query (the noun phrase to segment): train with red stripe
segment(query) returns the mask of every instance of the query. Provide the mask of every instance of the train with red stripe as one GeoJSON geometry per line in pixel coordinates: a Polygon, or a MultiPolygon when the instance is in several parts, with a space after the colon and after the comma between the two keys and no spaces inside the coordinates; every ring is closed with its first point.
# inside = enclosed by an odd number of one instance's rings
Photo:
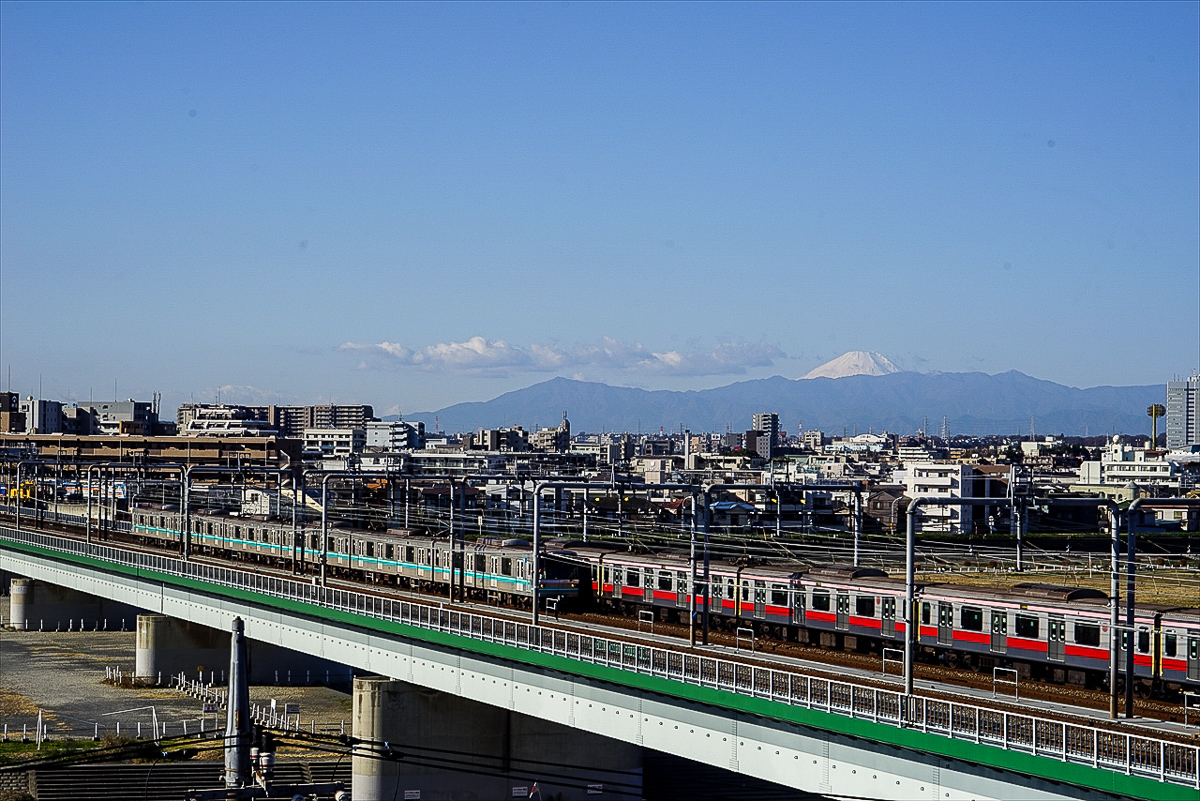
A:
{"type": "MultiPolygon", "coordinates": [[[[1012,667],[1023,677],[1094,686],[1107,684],[1112,636],[1108,596],[1099,590],[1029,582],[1002,589],[923,582],[916,587],[919,649],[924,658],[981,670],[1012,667]]],[[[531,602],[533,565],[531,545],[523,539],[455,545],[450,539],[395,530],[372,532],[333,522],[323,547],[318,533],[306,528],[296,543],[289,523],[207,511],[191,515],[193,548],[215,557],[289,565],[293,558],[310,568],[324,556],[331,573],[348,579],[444,593],[455,573],[461,573],[465,592],[476,599],[526,607],[531,602]]],[[[752,628],[759,636],[841,649],[879,652],[903,647],[905,582],[875,568],[847,566],[777,566],[713,559],[710,564],[710,622],[722,629],[752,628]]],[[[594,606],[630,617],[651,609],[658,617],[686,622],[692,607],[692,567],[687,555],[668,552],[647,554],[560,540],[543,547],[537,597],[558,598],[567,606],[594,606]]],[[[1124,672],[1127,648],[1134,648],[1134,673],[1140,687],[1151,693],[1200,688],[1200,609],[1137,604],[1131,638],[1123,607],[1117,633],[1119,671],[1124,672]]],[[[131,512],[131,534],[138,540],[178,547],[183,522],[177,509],[141,506],[131,512]]]]}
{"type": "MultiPolygon", "coordinates": [[[[915,587],[919,653],[926,659],[977,669],[1012,668],[1023,677],[1099,687],[1107,683],[1112,637],[1108,595],[1095,589],[1029,582],[1002,589],[922,582],[915,587]]],[[[876,568],[835,565],[812,567],[780,567],[713,560],[709,567],[711,589],[710,624],[721,629],[751,628],[759,634],[783,640],[849,650],[874,651],[903,648],[905,583],[876,568]]],[[[692,611],[691,564],[686,555],[638,554],[573,544],[555,557],[585,563],[591,575],[591,601],[601,608],[628,615],[651,609],[660,617],[686,622],[692,611]]],[[[1170,693],[1200,687],[1200,609],[1138,603],[1131,633],[1122,607],[1116,633],[1119,669],[1123,675],[1127,648],[1134,648],[1134,673],[1141,690],[1170,693]]],[[[703,596],[696,598],[696,613],[703,614],[703,596]]],[[[702,586],[702,568],[698,568],[696,586],[702,586]]]]}

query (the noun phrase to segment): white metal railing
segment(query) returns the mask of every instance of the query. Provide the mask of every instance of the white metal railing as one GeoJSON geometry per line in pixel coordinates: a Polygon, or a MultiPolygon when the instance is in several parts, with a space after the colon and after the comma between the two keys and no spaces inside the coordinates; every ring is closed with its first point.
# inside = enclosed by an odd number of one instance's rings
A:
{"type": "Polygon", "coordinates": [[[665,679],[925,732],[1200,789],[1200,746],[1057,721],[951,701],[915,696],[908,699],[907,710],[903,693],[787,671],[761,667],[729,659],[680,653],[674,650],[562,630],[452,609],[444,605],[388,598],[247,571],[94,544],[90,547],[77,540],[2,526],[0,538],[121,565],[210,583],[486,642],[496,643],[665,679]]]}

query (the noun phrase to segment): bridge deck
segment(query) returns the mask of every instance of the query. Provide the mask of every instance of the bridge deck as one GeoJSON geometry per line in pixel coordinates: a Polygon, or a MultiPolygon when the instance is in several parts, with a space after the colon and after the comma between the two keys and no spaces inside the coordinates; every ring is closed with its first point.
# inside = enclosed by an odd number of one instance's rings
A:
{"type": "Polygon", "coordinates": [[[671,649],[529,625],[437,604],[391,599],[344,589],[326,588],[299,581],[93,544],[90,548],[75,539],[0,527],[0,551],[49,558],[83,571],[100,570],[319,618],[328,622],[457,649],[716,707],[852,736],[1007,771],[1043,777],[1081,787],[1144,798],[1193,799],[1200,786],[1200,747],[1129,733],[1116,733],[1089,725],[1052,721],[967,703],[957,703],[808,675],[794,670],[766,668],[729,658],[680,653],[671,649]]]}

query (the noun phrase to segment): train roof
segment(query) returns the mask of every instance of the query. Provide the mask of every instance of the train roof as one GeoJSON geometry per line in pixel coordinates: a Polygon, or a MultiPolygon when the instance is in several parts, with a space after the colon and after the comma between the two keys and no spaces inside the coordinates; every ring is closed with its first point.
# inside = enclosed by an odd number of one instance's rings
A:
{"type": "Polygon", "coordinates": [[[816,579],[826,578],[830,580],[848,581],[869,578],[889,578],[888,574],[881,569],[841,564],[826,564],[812,567],[805,572],[805,577],[816,579]]]}
{"type": "Polygon", "coordinates": [[[1163,613],[1161,621],[1165,624],[1176,623],[1191,626],[1200,626],[1200,608],[1177,608],[1163,613]]]}
{"type": "Polygon", "coordinates": [[[1066,601],[1089,600],[1100,600],[1107,601],[1109,596],[1102,591],[1093,588],[1071,587],[1046,583],[1024,582],[1012,586],[1011,593],[1041,599],[1066,601]]]}
{"type": "Polygon", "coordinates": [[[1095,605],[1102,605],[1108,603],[1108,594],[1094,588],[1076,587],[1030,582],[1026,582],[1007,587],[985,587],[973,585],[932,583],[925,585],[925,593],[949,597],[984,601],[991,600],[1002,600],[1012,603],[1018,603],[1034,601],[1069,603],[1080,602],[1095,605]]]}

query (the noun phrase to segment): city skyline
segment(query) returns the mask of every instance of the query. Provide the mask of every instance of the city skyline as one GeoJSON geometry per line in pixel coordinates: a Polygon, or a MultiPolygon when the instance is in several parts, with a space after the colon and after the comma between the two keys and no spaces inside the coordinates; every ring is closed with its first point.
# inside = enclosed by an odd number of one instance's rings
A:
{"type": "Polygon", "coordinates": [[[650,389],[705,389],[773,375],[796,378],[848,350],[878,351],[907,371],[1015,371],[1076,387],[1161,384],[1200,366],[1199,6],[1195,3],[992,5],[861,4],[340,4],[336,5],[3,3],[0,31],[0,380],[23,396],[144,398],[161,391],[165,406],[194,401],[375,403],[379,414],[425,411],[492,397],[557,376],[650,389]]]}

